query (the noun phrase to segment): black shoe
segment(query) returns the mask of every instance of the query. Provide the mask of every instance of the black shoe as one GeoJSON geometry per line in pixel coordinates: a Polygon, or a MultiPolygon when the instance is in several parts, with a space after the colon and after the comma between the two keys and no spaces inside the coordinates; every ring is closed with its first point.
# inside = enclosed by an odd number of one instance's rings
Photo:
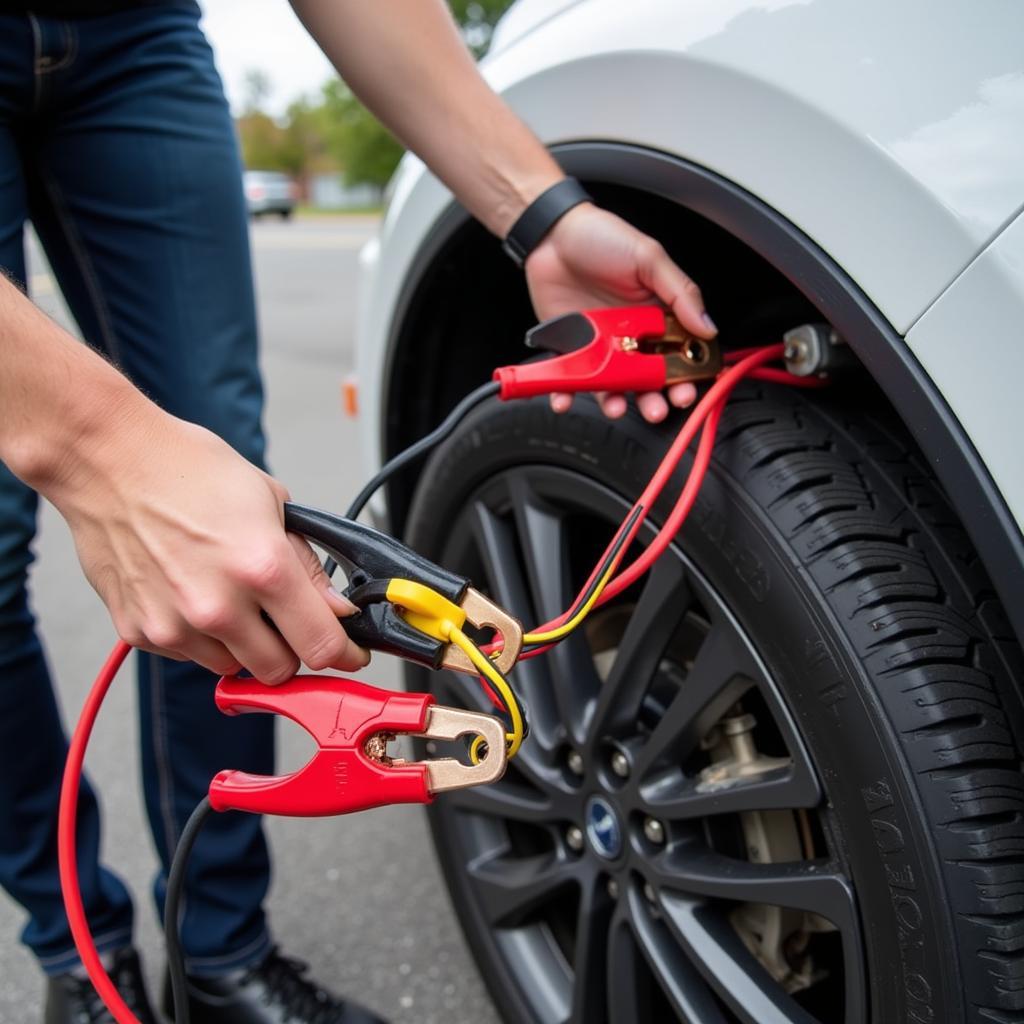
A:
{"type": "MultiPolygon", "coordinates": [[[[190,1024],[324,1024],[387,1024],[383,1020],[357,1004],[338,999],[304,976],[308,968],[303,962],[279,955],[275,948],[259,965],[214,978],[188,978],[190,1024]]],[[[163,998],[164,1012],[170,1019],[174,1018],[169,982],[165,982],[163,998]]]]}
{"type": "MultiPolygon", "coordinates": [[[[48,978],[44,1024],[114,1024],[114,1018],[106,1008],[87,977],[67,973],[48,978]]],[[[124,949],[113,954],[108,966],[108,973],[125,1002],[142,1024],[158,1024],[146,992],[139,957],[133,949],[124,949]]]]}

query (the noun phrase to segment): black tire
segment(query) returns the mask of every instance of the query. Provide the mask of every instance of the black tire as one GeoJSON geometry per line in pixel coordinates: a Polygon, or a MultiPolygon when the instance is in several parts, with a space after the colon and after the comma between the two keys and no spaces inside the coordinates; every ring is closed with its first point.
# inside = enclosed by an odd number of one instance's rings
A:
{"type": "MultiPolygon", "coordinates": [[[[458,914],[496,1003],[509,1022],[683,1020],[699,1024],[819,1021],[1007,1024],[1024,1020],[1024,828],[1021,768],[1020,650],[972,548],[927,467],[898,426],[866,415],[831,394],[820,397],[781,388],[748,386],[728,404],[708,479],[671,555],[692,578],[691,587],[710,622],[732,621],[731,646],[750,645],[766,676],[744,695],[775,728],[760,741],[793,759],[787,790],[749,806],[799,807],[800,747],[821,794],[808,817],[815,863],[784,866],[763,901],[778,906],[796,898],[783,876],[821,873],[837,880],[819,888],[826,918],[850,917],[818,955],[829,975],[793,997],[723,932],[732,894],[750,900],[742,849],[732,878],[721,854],[744,797],[702,820],[664,821],[665,845],[650,845],[632,816],[654,790],[642,779],[617,780],[608,769],[609,742],[622,742],[634,766],[638,740],[593,736],[584,777],[550,774],[552,791],[609,792],[601,808],[619,809],[627,850],[621,862],[602,861],[594,839],[579,854],[567,849],[552,812],[523,840],[522,786],[549,769],[577,742],[574,722],[554,734],[558,752],[510,775],[493,791],[444,796],[430,810],[434,838],[458,914]],[[555,888],[521,915],[496,916],[480,867],[489,844],[498,849],[510,892],[526,856],[575,865],[579,892],[555,888]],[[616,877],[617,899],[592,918],[581,917],[592,881],[616,877]],[[608,947],[585,960],[580,930],[585,919],[607,929],[608,947]],[[571,987],[577,962],[592,974],[584,1007],[571,987]],[[564,972],[575,1009],[539,991],[559,984],[564,972]],[[674,896],[665,858],[675,857],[685,882],[674,896]],[[634,949],[620,944],[616,926],[633,935],[634,949]]],[[[453,568],[480,573],[490,528],[525,521],[518,506],[567,510],[565,545],[578,547],[557,568],[577,585],[595,552],[582,516],[610,519],[609,509],[624,510],[649,478],[673,430],[647,426],[635,415],[611,425],[589,400],[577,400],[571,413],[556,418],[542,402],[485,405],[476,411],[425,468],[411,512],[406,537],[413,547],[453,568]],[[501,499],[502,482],[520,477],[533,495],[501,499]]],[[[570,593],[538,594],[544,538],[520,565],[520,614],[555,611],[570,593]]],[[[652,659],[634,651],[635,672],[653,677],[643,707],[673,711],[703,687],[698,673],[666,697],[653,697],[668,647],[652,659]]],[[[410,681],[449,702],[474,699],[465,679],[410,670],[410,681]]],[[[563,692],[573,692],[582,640],[555,665],[563,692]]],[[[507,597],[516,581],[494,579],[494,558],[478,585],[507,597]]],[[[523,665],[514,674],[535,699],[546,678],[523,665]]],[[[690,761],[675,781],[692,785],[690,761]]]]}

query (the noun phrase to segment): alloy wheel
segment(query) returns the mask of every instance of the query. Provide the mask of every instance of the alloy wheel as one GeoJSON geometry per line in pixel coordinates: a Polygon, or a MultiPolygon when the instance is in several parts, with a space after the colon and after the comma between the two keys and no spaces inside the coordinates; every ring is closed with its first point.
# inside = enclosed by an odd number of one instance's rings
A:
{"type": "MultiPolygon", "coordinates": [[[[447,795],[432,808],[434,829],[458,903],[512,983],[534,1021],[622,1024],[675,1020],[699,1024],[855,1024],[866,1018],[866,970],[853,885],[834,841],[823,787],[792,712],[751,637],[682,550],[673,546],[646,577],[543,658],[520,663],[513,676],[530,709],[531,735],[499,785],[447,795]]],[[[477,490],[451,525],[442,562],[463,572],[531,625],[566,609],[628,504],[605,486],[569,469],[529,464],[508,469],[477,490]]],[[[488,709],[477,680],[444,672],[430,679],[441,701],[488,709]]]]}

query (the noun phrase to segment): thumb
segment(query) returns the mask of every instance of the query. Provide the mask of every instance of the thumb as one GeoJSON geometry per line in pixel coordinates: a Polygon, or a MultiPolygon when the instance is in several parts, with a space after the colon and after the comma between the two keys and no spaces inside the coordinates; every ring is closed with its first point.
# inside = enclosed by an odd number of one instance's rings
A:
{"type": "Polygon", "coordinates": [[[297,535],[288,533],[289,539],[312,584],[322,595],[334,614],[340,618],[351,616],[358,611],[357,607],[334,588],[330,578],[325,571],[319,556],[306,540],[297,535]]]}

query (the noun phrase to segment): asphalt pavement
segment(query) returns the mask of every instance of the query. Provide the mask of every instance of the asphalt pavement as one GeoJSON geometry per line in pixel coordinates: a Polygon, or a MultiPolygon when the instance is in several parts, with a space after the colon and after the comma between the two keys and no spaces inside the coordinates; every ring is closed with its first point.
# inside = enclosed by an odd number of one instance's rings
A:
{"type": "MultiPolygon", "coordinates": [[[[268,907],[275,936],[285,953],[306,960],[320,982],[359,999],[390,1020],[407,1024],[497,1024],[498,1019],[462,938],[437,867],[421,807],[384,808],[344,819],[273,819],[269,823],[276,872],[268,907]]],[[[360,485],[355,424],[342,416],[339,387],[353,360],[357,250],[377,229],[374,218],[356,216],[254,224],[252,233],[262,336],[271,468],[298,501],[339,509],[360,485]]],[[[125,669],[114,685],[91,742],[87,768],[100,793],[105,825],[103,846],[106,860],[127,882],[136,896],[137,936],[154,998],[163,969],[162,946],[149,893],[156,862],[142,807],[138,768],[134,674],[125,669]]],[[[72,721],[115,636],[102,604],[81,576],[68,530],[53,508],[43,509],[32,589],[66,721],[72,721]]],[[[17,939],[25,918],[20,909],[0,891],[0,1023],[33,1024],[41,1019],[42,975],[17,939]]],[[[30,287],[39,305],[68,324],[56,285],[34,248],[30,287]]],[[[296,726],[281,724],[279,769],[298,767],[308,755],[311,743],[296,726]]],[[[376,684],[397,685],[395,666],[379,655],[365,677],[376,684]]]]}

